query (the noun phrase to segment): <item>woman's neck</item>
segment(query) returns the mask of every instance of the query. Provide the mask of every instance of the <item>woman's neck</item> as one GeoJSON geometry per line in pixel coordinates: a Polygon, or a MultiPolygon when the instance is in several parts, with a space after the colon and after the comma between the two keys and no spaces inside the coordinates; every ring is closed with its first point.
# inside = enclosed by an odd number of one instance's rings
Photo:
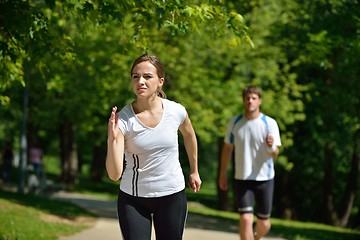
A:
{"type": "Polygon", "coordinates": [[[155,98],[147,99],[141,99],[137,98],[133,103],[132,105],[135,112],[138,113],[145,111],[154,111],[158,110],[162,108],[162,102],[160,97],[156,96],[155,98]]]}

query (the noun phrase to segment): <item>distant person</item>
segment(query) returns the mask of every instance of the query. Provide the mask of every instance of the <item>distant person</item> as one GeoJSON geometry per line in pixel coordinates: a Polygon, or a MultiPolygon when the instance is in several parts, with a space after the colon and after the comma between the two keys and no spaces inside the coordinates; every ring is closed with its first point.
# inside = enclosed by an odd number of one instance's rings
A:
{"type": "Polygon", "coordinates": [[[42,161],[43,153],[41,148],[37,146],[30,148],[29,159],[29,163],[33,166],[35,171],[38,172],[42,172],[42,161]]]}
{"type": "Polygon", "coordinates": [[[45,171],[43,161],[43,153],[42,149],[37,145],[39,144],[35,144],[33,148],[32,146],[29,151],[29,162],[30,168],[28,169],[29,173],[28,180],[28,187],[34,191],[41,193],[45,188],[46,186],[46,182],[45,171]]]}
{"type": "Polygon", "coordinates": [[[198,170],[198,154],[197,139],[186,109],[178,103],[166,99],[166,94],[161,90],[165,80],[164,66],[156,56],[144,54],[135,60],[130,72],[132,87],[137,99],[125,106],[117,114],[117,107],[113,107],[108,126],[108,137],[106,165],[107,172],[110,178],[115,181],[121,179],[117,207],[120,227],[124,240],[150,240],[153,222],[157,240],[178,240],[182,239],[187,216],[187,202],[185,190],[185,180],[179,160],[178,129],[182,134],[190,166],[189,186],[195,192],[200,191],[201,181],[198,170]]]}
{"type": "Polygon", "coordinates": [[[274,187],[274,179],[275,173],[273,159],[277,157],[281,145],[279,128],[277,122],[272,118],[260,112],[260,107],[262,98],[261,91],[257,86],[249,86],[243,90],[243,95],[244,113],[237,116],[231,119],[228,124],[221,155],[221,164],[218,182],[220,189],[227,190],[228,186],[227,177],[227,168],[231,159],[233,151],[235,150],[235,173],[234,180],[235,190],[237,194],[237,205],[240,216],[239,232],[241,240],[259,240],[270,230],[271,226],[270,217],[271,213],[274,187]],[[253,228],[254,212],[257,216],[257,222],[255,232],[253,228]],[[254,211],[254,203],[257,210],[254,211]]]}
{"type": "Polygon", "coordinates": [[[5,182],[9,182],[11,179],[12,166],[14,157],[14,151],[11,142],[7,142],[4,149],[2,158],[3,162],[1,167],[2,173],[2,177],[4,181],[5,182]]]}

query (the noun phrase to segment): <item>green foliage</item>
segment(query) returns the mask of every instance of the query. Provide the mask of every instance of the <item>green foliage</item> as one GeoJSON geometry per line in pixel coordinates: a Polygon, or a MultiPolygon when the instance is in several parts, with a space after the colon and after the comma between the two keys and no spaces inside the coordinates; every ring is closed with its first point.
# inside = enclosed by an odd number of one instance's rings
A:
{"type": "MultiPolygon", "coordinates": [[[[157,48],[162,34],[173,47],[177,42],[171,43],[174,37],[184,38],[188,32],[201,28],[208,21],[219,22],[224,28],[215,29],[211,31],[226,32],[234,39],[240,39],[246,35],[246,24],[233,19],[241,19],[241,15],[224,11],[220,4],[192,1],[185,4],[179,1],[124,1],[120,3],[116,1],[48,1],[44,4],[30,1],[26,1],[19,5],[17,1],[11,2],[4,1],[4,9],[19,11],[26,6],[26,15],[6,15],[10,23],[0,27],[4,30],[11,32],[14,37],[10,39],[3,36],[4,46],[4,59],[14,54],[9,52],[6,44],[11,43],[16,36],[20,36],[16,47],[19,52],[25,52],[21,57],[18,53],[12,60],[19,68],[21,76],[13,77],[16,81],[20,80],[29,91],[29,120],[31,129],[44,131],[43,141],[47,143],[46,138],[58,136],[58,126],[62,124],[75,123],[78,133],[76,137],[78,141],[83,143],[79,149],[84,152],[84,162],[90,161],[89,151],[83,147],[91,139],[96,139],[95,143],[91,141],[89,147],[103,145],[105,140],[101,137],[106,130],[105,120],[112,105],[122,106],[131,101],[131,91],[128,82],[128,72],[133,59],[144,52],[156,49],[160,52],[168,50],[157,48]],[[19,28],[11,24],[24,17],[29,20],[19,28]],[[159,37],[158,41],[152,40],[159,37]]],[[[5,95],[1,94],[4,104],[10,101],[8,95],[12,90],[9,85],[8,76],[4,76],[3,87],[5,95]]],[[[11,68],[10,62],[4,62],[6,68],[11,68]]],[[[200,128],[200,134],[209,139],[200,128]]],[[[12,100],[19,102],[22,98],[12,100]]],[[[214,113],[210,111],[205,116],[214,113]]],[[[10,73],[15,74],[16,70],[10,73]]]]}
{"type": "MultiPolygon", "coordinates": [[[[157,0],[141,1],[105,1],[45,1],[45,3],[36,1],[10,1],[2,0],[0,4],[1,14],[1,33],[0,40],[2,67],[2,76],[4,84],[9,82],[9,78],[15,80],[23,82],[22,63],[25,59],[29,60],[37,57],[41,57],[48,52],[54,55],[61,55],[70,60],[72,53],[72,40],[76,31],[82,33],[87,31],[87,25],[89,21],[94,25],[106,25],[113,20],[122,24],[126,15],[131,16],[134,32],[132,37],[143,44],[147,42],[146,29],[151,28],[156,22],[158,28],[165,28],[170,29],[171,34],[175,36],[181,33],[186,33],[191,29],[196,29],[199,21],[203,22],[209,19],[214,19],[226,22],[235,35],[241,38],[245,36],[247,40],[251,41],[247,34],[245,24],[241,21],[241,15],[233,13],[229,14],[222,11],[220,5],[209,4],[204,2],[200,4],[196,1],[190,1],[186,3],[179,1],[161,1],[157,0]]],[[[46,61],[41,61],[44,65],[46,61]]]]}
{"type": "MultiPolygon", "coordinates": [[[[298,73],[298,82],[309,87],[303,99],[305,106],[306,119],[304,123],[294,125],[294,136],[296,136],[297,147],[290,150],[287,155],[292,156],[291,160],[294,164],[293,178],[289,184],[298,186],[294,189],[294,200],[306,194],[307,198],[301,203],[295,203],[295,208],[304,213],[307,212],[304,217],[318,220],[324,217],[315,212],[305,211],[315,204],[311,199],[324,199],[324,191],[313,191],[321,186],[333,186],[332,190],[334,205],[340,205],[345,195],[344,191],[348,175],[351,169],[351,162],[354,143],[353,136],[359,127],[359,85],[357,81],[358,69],[353,67],[359,65],[359,37],[358,33],[359,25],[359,15],[355,10],[359,6],[353,1],[338,1],[330,2],[318,1],[314,4],[304,4],[301,8],[302,14],[290,15],[293,21],[282,27],[281,34],[288,40],[280,43],[287,52],[288,58],[292,60],[292,71],[298,73]],[[323,182],[325,175],[330,173],[325,171],[328,161],[333,162],[331,173],[334,177],[333,182],[323,182]],[[307,179],[306,183],[296,185],[297,179],[307,179]],[[325,154],[327,146],[331,146],[331,156],[325,154]]],[[[324,201],[317,201],[315,205],[320,209],[324,209],[324,201]]],[[[289,6],[295,9],[298,5],[289,6]]],[[[358,197],[355,204],[359,204],[358,197]]],[[[336,208],[335,212],[342,212],[336,208]]]]}

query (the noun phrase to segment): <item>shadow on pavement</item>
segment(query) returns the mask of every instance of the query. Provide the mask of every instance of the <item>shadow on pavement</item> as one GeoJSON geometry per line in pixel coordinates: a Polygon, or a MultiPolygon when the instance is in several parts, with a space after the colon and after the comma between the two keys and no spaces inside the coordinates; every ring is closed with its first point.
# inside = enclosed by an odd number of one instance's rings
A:
{"type": "Polygon", "coordinates": [[[65,192],[60,191],[51,195],[51,198],[54,198],[60,200],[68,201],[78,206],[83,208],[93,214],[94,214],[99,217],[116,219],[116,221],[118,217],[117,214],[116,205],[116,201],[106,200],[92,196],[85,195],[81,194],[65,192]]]}
{"type": "Polygon", "coordinates": [[[224,219],[209,217],[198,214],[189,213],[186,226],[188,228],[204,229],[209,230],[221,231],[231,233],[237,233],[238,231],[238,225],[232,221],[224,219]]]}

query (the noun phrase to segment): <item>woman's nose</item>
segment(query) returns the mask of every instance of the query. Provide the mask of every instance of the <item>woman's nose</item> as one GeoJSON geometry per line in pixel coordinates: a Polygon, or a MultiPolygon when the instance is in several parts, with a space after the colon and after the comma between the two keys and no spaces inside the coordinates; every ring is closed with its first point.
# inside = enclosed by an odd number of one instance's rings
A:
{"type": "Polygon", "coordinates": [[[139,83],[144,84],[146,80],[143,76],[140,76],[139,81],[139,83]]]}

